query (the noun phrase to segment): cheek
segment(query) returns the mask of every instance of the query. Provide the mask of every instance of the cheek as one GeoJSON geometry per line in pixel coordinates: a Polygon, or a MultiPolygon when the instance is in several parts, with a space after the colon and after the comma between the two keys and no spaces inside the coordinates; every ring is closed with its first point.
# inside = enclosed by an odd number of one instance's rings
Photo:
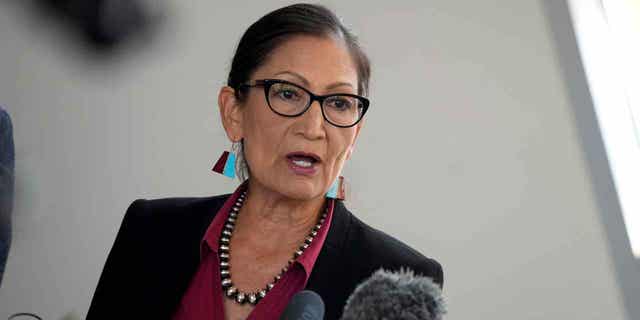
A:
{"type": "Polygon", "coordinates": [[[247,112],[243,120],[243,130],[245,141],[245,152],[247,156],[256,165],[260,165],[268,163],[274,159],[278,154],[277,149],[283,139],[283,135],[286,128],[283,128],[283,121],[273,116],[277,116],[270,111],[267,106],[259,103],[254,103],[245,107],[247,112]]]}
{"type": "Polygon", "coordinates": [[[334,162],[333,164],[337,170],[341,169],[347,159],[349,153],[350,147],[355,137],[355,130],[347,129],[335,128],[339,130],[333,132],[328,136],[330,137],[329,144],[329,150],[332,156],[334,162]]]}

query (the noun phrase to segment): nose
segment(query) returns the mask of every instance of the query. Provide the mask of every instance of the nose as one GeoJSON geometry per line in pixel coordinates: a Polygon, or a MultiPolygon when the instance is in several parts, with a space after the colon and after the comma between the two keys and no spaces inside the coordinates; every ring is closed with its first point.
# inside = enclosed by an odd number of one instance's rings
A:
{"type": "Polygon", "coordinates": [[[315,140],[322,139],[326,137],[326,135],[324,119],[319,101],[314,101],[306,112],[300,117],[299,128],[299,133],[303,135],[306,139],[315,140]]]}

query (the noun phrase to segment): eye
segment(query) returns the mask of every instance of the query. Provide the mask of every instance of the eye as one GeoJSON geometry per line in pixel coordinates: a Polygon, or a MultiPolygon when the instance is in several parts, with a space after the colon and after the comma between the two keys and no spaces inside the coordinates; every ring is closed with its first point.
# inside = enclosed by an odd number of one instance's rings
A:
{"type": "Polygon", "coordinates": [[[272,86],[271,91],[271,96],[285,101],[296,101],[301,99],[303,95],[301,89],[289,84],[277,83],[272,86]]]}
{"type": "Polygon", "coordinates": [[[287,100],[295,98],[297,96],[295,92],[291,90],[280,90],[278,93],[278,95],[282,98],[287,100]]]}
{"type": "Polygon", "coordinates": [[[327,106],[340,111],[347,111],[353,108],[354,103],[353,99],[349,97],[340,96],[336,96],[328,99],[326,103],[327,103],[327,106]]]}

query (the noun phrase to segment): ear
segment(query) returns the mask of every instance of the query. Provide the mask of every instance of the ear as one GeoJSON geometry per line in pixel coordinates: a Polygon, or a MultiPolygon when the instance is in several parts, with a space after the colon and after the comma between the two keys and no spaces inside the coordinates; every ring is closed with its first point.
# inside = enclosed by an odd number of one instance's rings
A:
{"type": "Polygon", "coordinates": [[[239,141],[243,138],[242,125],[243,116],[241,103],[236,98],[234,89],[228,86],[224,86],[220,90],[218,97],[218,102],[221,120],[224,128],[229,139],[233,142],[239,141]]]}
{"type": "Polygon", "coordinates": [[[364,125],[364,117],[356,126],[356,132],[353,140],[349,148],[346,159],[349,160],[354,150],[356,142],[363,125],[364,125]]]}

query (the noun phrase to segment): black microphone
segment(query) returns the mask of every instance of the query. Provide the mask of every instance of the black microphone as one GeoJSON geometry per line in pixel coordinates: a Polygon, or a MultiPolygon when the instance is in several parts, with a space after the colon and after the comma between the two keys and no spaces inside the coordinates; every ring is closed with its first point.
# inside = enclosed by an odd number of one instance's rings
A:
{"type": "Polygon", "coordinates": [[[441,320],[446,311],[441,289],[431,278],[416,275],[410,270],[401,270],[396,273],[380,269],[373,274],[370,278],[358,285],[347,301],[341,320],[415,320],[419,319],[428,320],[441,320]]]}
{"type": "Polygon", "coordinates": [[[280,318],[280,320],[296,320],[300,319],[307,320],[321,320],[324,318],[325,308],[322,298],[315,292],[307,290],[299,292],[293,296],[280,318]]]}

